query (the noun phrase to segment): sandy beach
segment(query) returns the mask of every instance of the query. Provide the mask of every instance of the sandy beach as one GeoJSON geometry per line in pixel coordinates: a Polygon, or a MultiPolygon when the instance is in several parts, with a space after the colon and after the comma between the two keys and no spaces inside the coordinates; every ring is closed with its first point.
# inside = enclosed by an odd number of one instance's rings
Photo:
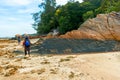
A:
{"type": "Polygon", "coordinates": [[[61,55],[55,54],[51,54],[39,55],[41,54],[35,55],[35,53],[31,53],[31,57],[25,57],[24,54],[22,45],[18,45],[17,42],[18,41],[8,40],[1,40],[0,43],[0,65],[0,80],[120,80],[120,52],[110,52],[96,53],[92,53],[80,54],[82,53],[77,54],[71,53],[73,54],[59,54],[61,55]],[[17,51],[18,50],[22,52],[18,54],[14,53],[16,52],[13,53],[13,51],[17,51]]]}

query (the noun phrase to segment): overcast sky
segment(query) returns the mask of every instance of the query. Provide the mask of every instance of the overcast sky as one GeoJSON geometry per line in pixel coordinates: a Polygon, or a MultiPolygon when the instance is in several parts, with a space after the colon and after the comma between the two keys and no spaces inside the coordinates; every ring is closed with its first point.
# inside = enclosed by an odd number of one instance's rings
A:
{"type": "MultiPolygon", "coordinates": [[[[34,19],[33,21],[31,13],[35,13],[35,12],[39,11],[38,4],[40,4],[42,0],[0,0],[0,37],[12,37],[16,34],[20,34],[29,33],[27,34],[31,33],[29,34],[34,33],[35,33],[37,32],[33,29],[31,24],[35,23],[34,22],[34,19]]],[[[66,4],[67,0],[56,0],[57,4],[62,5],[62,4],[66,4]]],[[[83,1],[81,0],[75,0],[81,2],[83,1]]]]}

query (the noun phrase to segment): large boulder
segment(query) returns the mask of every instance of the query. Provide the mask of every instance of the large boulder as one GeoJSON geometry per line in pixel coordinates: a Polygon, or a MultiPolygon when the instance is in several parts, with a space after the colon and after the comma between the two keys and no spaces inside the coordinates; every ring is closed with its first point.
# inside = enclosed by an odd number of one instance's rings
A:
{"type": "Polygon", "coordinates": [[[68,38],[83,39],[93,39],[104,40],[109,39],[116,40],[120,40],[120,12],[112,12],[108,14],[98,14],[96,18],[90,19],[89,19],[81,25],[78,29],[79,30],[74,30],[65,34],[66,35],[62,35],[59,37],[64,38],[68,38]]]}

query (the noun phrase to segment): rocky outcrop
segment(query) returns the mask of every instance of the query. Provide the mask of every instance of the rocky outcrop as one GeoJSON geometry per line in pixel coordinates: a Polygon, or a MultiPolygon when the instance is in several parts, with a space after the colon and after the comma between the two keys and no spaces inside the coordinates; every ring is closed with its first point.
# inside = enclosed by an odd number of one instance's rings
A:
{"type": "Polygon", "coordinates": [[[116,40],[120,40],[120,12],[116,13],[118,12],[112,12],[108,14],[98,14],[96,18],[90,19],[89,19],[80,26],[78,30],[74,30],[65,34],[66,35],[62,35],[59,37],[63,38],[67,38],[82,39],[93,39],[104,40],[109,39],[116,40]]]}
{"type": "Polygon", "coordinates": [[[46,37],[49,39],[47,39],[40,45],[33,47],[36,49],[38,49],[38,53],[43,53],[41,54],[48,53],[75,53],[98,52],[103,52],[116,51],[120,51],[120,19],[120,12],[112,12],[108,14],[98,14],[96,18],[90,19],[89,19],[81,25],[78,29],[79,30],[74,30],[70,32],[68,32],[64,35],[60,35],[59,37],[61,38],[54,38],[50,36],[46,37]]]}
{"type": "Polygon", "coordinates": [[[100,41],[102,40],[87,39],[71,39],[56,38],[52,38],[45,40],[41,45],[35,46],[34,46],[35,48],[33,49],[38,49],[38,53],[43,54],[47,54],[45,53],[50,54],[52,53],[53,54],[59,53],[57,54],[62,53],[66,53],[64,54],[69,53],[83,53],[98,52],[105,52],[116,51],[120,51],[120,43],[118,41],[112,40],[106,40],[100,41]]]}

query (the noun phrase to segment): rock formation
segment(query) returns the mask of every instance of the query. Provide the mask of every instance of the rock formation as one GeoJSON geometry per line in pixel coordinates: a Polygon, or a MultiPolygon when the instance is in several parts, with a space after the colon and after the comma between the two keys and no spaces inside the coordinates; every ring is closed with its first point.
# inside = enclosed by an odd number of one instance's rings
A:
{"type": "Polygon", "coordinates": [[[78,29],[79,30],[74,30],[70,32],[68,32],[64,35],[59,36],[62,38],[67,38],[82,39],[93,39],[102,40],[109,39],[116,40],[120,40],[120,12],[112,12],[108,14],[98,14],[96,18],[90,19],[89,19],[81,25],[78,29]]]}

